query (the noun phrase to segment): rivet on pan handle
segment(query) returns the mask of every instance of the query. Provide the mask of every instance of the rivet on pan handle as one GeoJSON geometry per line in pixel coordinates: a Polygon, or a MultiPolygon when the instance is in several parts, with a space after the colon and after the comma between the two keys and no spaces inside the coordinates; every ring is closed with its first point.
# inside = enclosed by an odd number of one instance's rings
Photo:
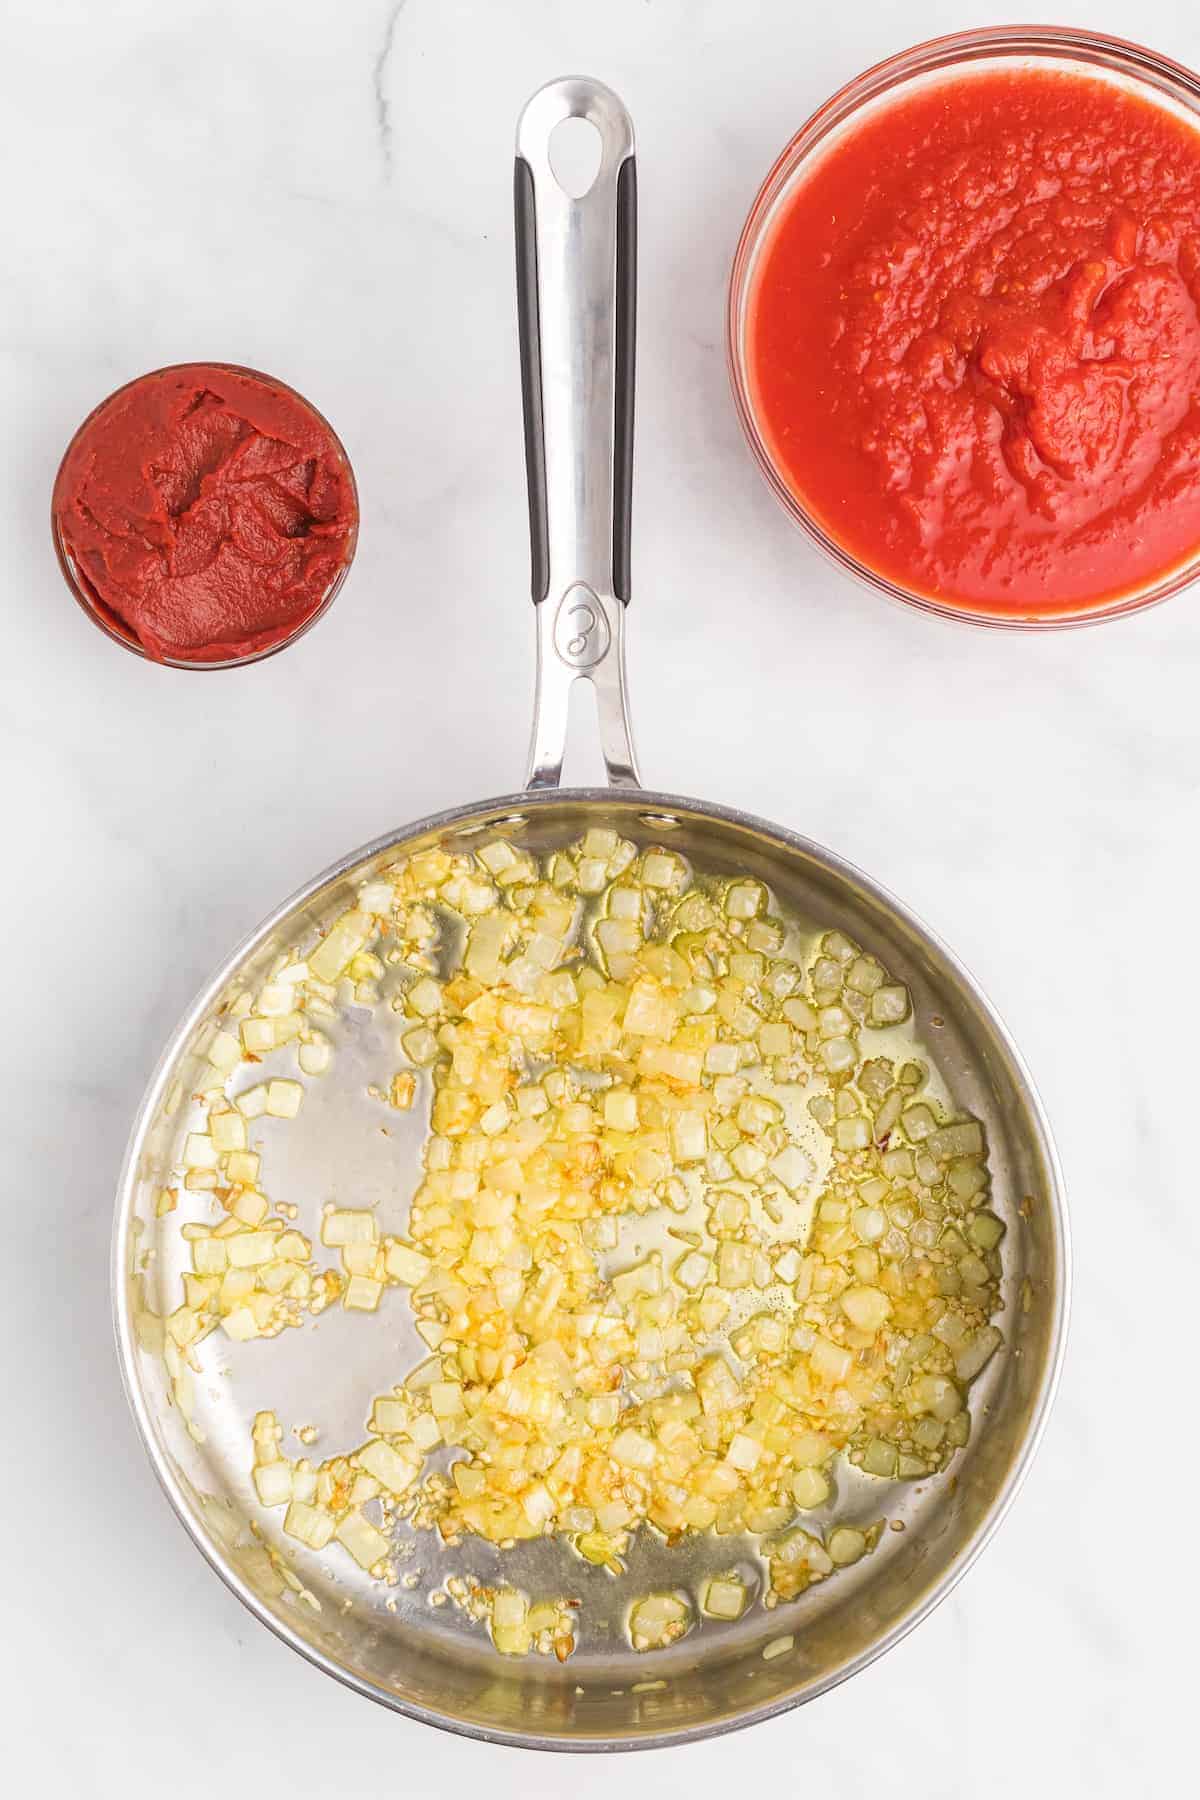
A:
{"type": "Polygon", "coordinates": [[[616,94],[597,81],[566,77],[539,89],[518,121],[515,194],[518,309],[531,541],[532,587],[537,619],[538,664],[535,711],[527,786],[557,787],[563,762],[571,685],[581,678],[595,688],[602,750],[611,785],[639,787],[628,713],[624,664],[624,614],[629,592],[636,286],[636,182],[632,122],[616,94]],[[550,138],[566,118],[588,119],[600,136],[600,162],[594,181],[581,197],[570,196],[550,166],[550,138]]]}

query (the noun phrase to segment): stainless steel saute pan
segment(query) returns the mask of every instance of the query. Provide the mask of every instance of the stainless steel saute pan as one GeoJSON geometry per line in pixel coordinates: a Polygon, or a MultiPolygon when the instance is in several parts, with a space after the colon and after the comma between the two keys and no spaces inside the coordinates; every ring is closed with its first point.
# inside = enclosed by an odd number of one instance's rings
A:
{"type": "MultiPolygon", "coordinates": [[[[521,117],[517,141],[516,198],[522,358],[538,648],[537,705],[527,789],[427,818],[352,852],[288,900],[239,947],[195,1001],[161,1058],[134,1127],[117,1200],[113,1276],[118,1344],[131,1404],[158,1478],[195,1544],[250,1611],[321,1669],[400,1712],[474,1736],[530,1747],[597,1750],[665,1744],[731,1729],[819,1695],[894,1644],[945,1595],[978,1554],[1008,1508],[1044,1426],[1062,1354],[1068,1283],[1067,1225],[1052,1142],[1031,1082],[1003,1026],[956,959],[901,905],[869,879],[811,841],[735,810],[641,789],[632,748],[623,675],[632,441],[636,208],[632,124],[615,94],[592,80],[559,80],[538,92],[521,117]],[[750,873],[769,885],[779,909],[810,931],[839,925],[910,987],[916,1021],[958,1103],[985,1123],[998,1208],[1006,1223],[1003,1348],[972,1389],[973,1436],[945,1476],[916,1485],[863,1477],[862,1513],[897,1521],[873,1555],[772,1614],[753,1606],[734,1624],[704,1620],[680,1642],[650,1657],[635,1655],[619,1626],[632,1596],[730,1567],[731,1540],[697,1536],[669,1549],[644,1531],[621,1578],[585,1566],[549,1537],[504,1552],[470,1539],[452,1554],[455,1568],[547,1593],[587,1585],[577,1650],[568,1662],[498,1656],[477,1624],[428,1598],[449,1570],[431,1532],[412,1562],[413,1583],[387,1591],[348,1570],[349,1558],[302,1554],[255,1501],[249,1478],[250,1427],[256,1407],[272,1404],[289,1424],[318,1418],[327,1449],[361,1441],[363,1400],[426,1354],[397,1295],[371,1319],[332,1308],[311,1325],[263,1343],[232,1344],[218,1331],[197,1346],[189,1423],[171,1401],[159,1320],[178,1303],[184,1210],[158,1218],[155,1195],[181,1155],[213,1021],[290,946],[308,946],[376,869],[421,846],[469,844],[487,831],[542,853],[602,823],[641,843],[668,841],[703,870],[750,873]],[[580,678],[594,685],[609,788],[559,789],[569,689],[580,678]],[[568,116],[590,119],[603,141],[599,173],[585,197],[570,199],[552,175],[547,145],[555,125],[568,116]],[[789,1652],[763,1657],[783,1631],[795,1637],[789,1652]]],[[[365,1012],[342,1021],[333,1072],[314,1083],[297,1120],[258,1119],[273,1192],[286,1193],[310,1233],[328,1197],[378,1203],[393,1230],[417,1181],[423,1121],[414,1110],[384,1136],[366,1085],[379,1064],[383,1029],[365,1012]]],[[[853,1470],[839,1500],[854,1507],[853,1470]]]]}

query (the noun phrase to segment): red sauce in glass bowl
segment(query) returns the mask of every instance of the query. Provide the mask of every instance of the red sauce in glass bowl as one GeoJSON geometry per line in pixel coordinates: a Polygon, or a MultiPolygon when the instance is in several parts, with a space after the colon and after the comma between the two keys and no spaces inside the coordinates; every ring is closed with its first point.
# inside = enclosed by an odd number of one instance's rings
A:
{"type": "Polygon", "coordinates": [[[187,667],[258,659],[299,634],[327,604],[353,556],[358,520],[356,489],[345,451],[325,419],[295,391],[253,371],[227,365],[186,364],[155,371],[124,386],[93,411],[68,447],[56,480],[51,508],[55,539],[70,586],[108,631],[154,660],[187,667]]]}
{"type": "Polygon", "coordinates": [[[1200,551],[1200,132],[1165,107],[1099,76],[1043,65],[960,71],[882,103],[822,152],[781,201],[751,275],[746,330],[749,399],[767,454],[786,487],[823,530],[861,564],[909,593],[973,613],[1045,619],[1107,608],[1168,576],[1200,551]]]}

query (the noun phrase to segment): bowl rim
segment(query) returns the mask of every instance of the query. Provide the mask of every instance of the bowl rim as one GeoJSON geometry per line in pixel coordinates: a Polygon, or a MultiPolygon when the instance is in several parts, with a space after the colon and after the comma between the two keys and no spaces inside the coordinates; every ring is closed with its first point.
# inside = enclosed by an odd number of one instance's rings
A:
{"type": "Polygon", "coordinates": [[[209,672],[247,667],[266,660],[291,646],[323,617],[339,593],[349,573],[357,551],[361,516],[358,488],[354,470],[343,441],[324,413],[294,386],[261,370],[224,359],[190,359],[150,369],[120,384],[92,407],[70,438],[57,467],[51,490],[50,531],[56,558],[68,590],[94,626],[110,640],[148,664],[187,672],[209,672]],[[57,503],[58,488],[68,460],[78,441],[101,412],[129,389],[170,374],[191,369],[214,369],[234,374],[289,395],[316,419],[334,443],[348,478],[354,513],[346,556],[319,602],[284,638],[256,651],[235,657],[202,659],[154,657],[90,590],[90,586],[63,539],[57,503]]]}
{"type": "Polygon", "coordinates": [[[849,80],[816,109],[782,149],[759,186],[739,236],[728,280],[725,329],[726,367],[737,415],[753,458],[767,485],[791,520],[834,565],[860,585],[909,608],[951,622],[1007,631],[1043,632],[1093,626],[1140,613],[1178,594],[1200,577],[1200,541],[1188,557],[1138,591],[1071,612],[1048,615],[1001,612],[940,599],[884,575],[840,543],[782,476],[759,427],[750,391],[745,340],[748,302],[755,264],[769,234],[778,205],[834,130],[913,80],[998,57],[1052,58],[1129,79],[1192,116],[1200,133],[1200,76],[1180,63],[1131,40],[1078,27],[1045,25],[1005,25],[971,28],[934,37],[889,55],[849,80]]]}

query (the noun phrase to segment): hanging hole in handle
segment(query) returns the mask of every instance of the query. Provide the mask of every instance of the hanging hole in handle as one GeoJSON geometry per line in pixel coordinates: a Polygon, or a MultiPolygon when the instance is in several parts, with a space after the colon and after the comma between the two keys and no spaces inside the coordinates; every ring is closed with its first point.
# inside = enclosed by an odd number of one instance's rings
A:
{"type": "Polygon", "coordinates": [[[560,187],[569,198],[580,201],[591,189],[599,173],[603,150],[601,134],[591,120],[580,116],[571,116],[560,121],[550,133],[547,150],[551,170],[560,187]]]}

